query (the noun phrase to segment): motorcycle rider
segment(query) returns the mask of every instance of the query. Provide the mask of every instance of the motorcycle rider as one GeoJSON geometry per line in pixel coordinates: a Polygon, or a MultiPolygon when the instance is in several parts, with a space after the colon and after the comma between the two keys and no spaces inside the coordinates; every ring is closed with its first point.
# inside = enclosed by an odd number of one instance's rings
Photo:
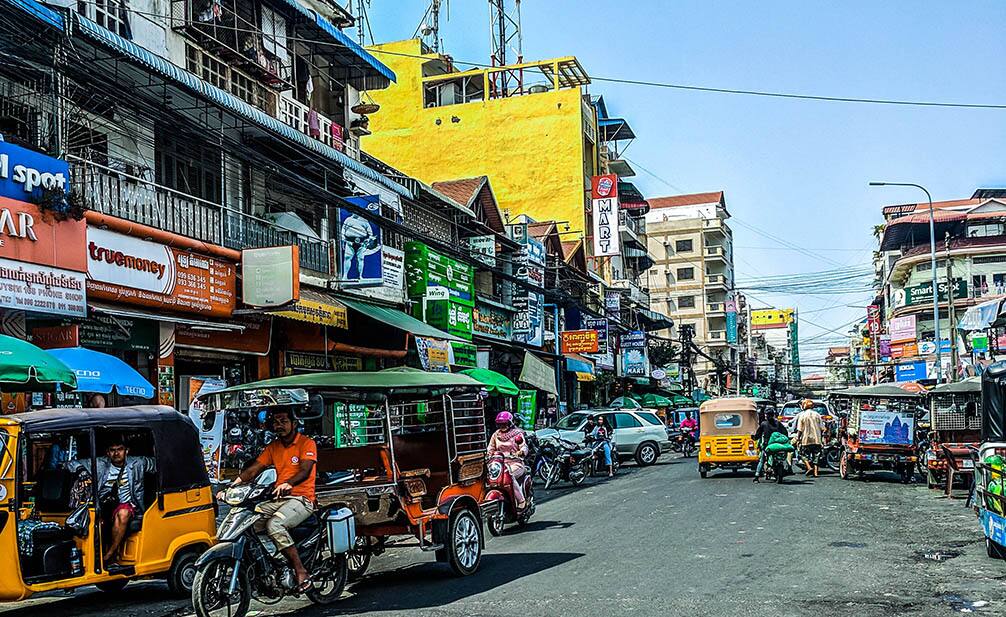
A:
{"type": "Polygon", "coordinates": [[[526,471],[524,460],[528,453],[527,441],[523,430],[515,425],[512,413],[504,411],[496,415],[495,422],[497,429],[490,438],[487,449],[488,456],[502,454],[510,474],[514,496],[517,510],[522,510],[526,505],[521,483],[526,471]]]}
{"type": "MultiPolygon", "coordinates": [[[[314,510],[317,454],[317,447],[314,440],[298,432],[293,412],[288,409],[278,409],[271,412],[273,430],[277,438],[267,445],[260,455],[234,480],[231,487],[254,479],[269,466],[274,467],[277,474],[273,500],[257,505],[256,511],[266,516],[256,524],[256,532],[266,532],[280,551],[287,559],[295,572],[298,593],[309,588],[311,583],[309,575],[301,560],[289,531],[309,518],[314,510]]],[[[217,496],[222,499],[223,491],[217,496]]]]}
{"type": "Polygon", "coordinates": [[[595,426],[590,435],[594,440],[603,442],[603,448],[605,463],[608,467],[610,477],[614,476],[613,454],[611,441],[612,435],[612,430],[607,423],[605,416],[601,415],[596,416],[595,426]]]}
{"type": "Polygon", "coordinates": [[[766,455],[765,449],[772,434],[778,432],[788,436],[788,432],[786,428],[777,418],[777,411],[771,408],[766,414],[766,418],[761,423],[752,438],[758,446],[759,450],[759,457],[753,482],[759,483],[764,467],[766,455]]]}
{"type": "Polygon", "coordinates": [[[698,429],[698,422],[689,412],[680,424],[680,429],[691,439],[694,444],[697,440],[696,437],[696,433],[698,429]]]}

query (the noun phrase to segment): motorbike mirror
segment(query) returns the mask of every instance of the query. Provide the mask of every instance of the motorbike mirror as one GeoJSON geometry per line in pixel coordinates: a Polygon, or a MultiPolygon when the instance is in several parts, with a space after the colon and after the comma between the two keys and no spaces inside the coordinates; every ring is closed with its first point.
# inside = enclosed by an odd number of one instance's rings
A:
{"type": "Polygon", "coordinates": [[[319,419],[324,416],[325,407],[323,398],[320,394],[315,394],[310,396],[308,404],[295,412],[295,414],[298,420],[310,420],[319,419]]]}
{"type": "Polygon", "coordinates": [[[259,475],[255,480],[255,484],[261,486],[266,486],[276,483],[277,475],[275,468],[268,468],[259,474],[259,475]]]}

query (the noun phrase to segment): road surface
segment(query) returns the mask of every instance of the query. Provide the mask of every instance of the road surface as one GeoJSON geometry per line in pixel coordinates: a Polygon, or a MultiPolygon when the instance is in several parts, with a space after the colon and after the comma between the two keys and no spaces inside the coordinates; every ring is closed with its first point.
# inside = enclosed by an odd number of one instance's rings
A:
{"type": "MultiPolygon", "coordinates": [[[[955,615],[969,612],[1001,615],[1006,609],[1006,563],[987,559],[975,516],[959,500],[949,501],[919,485],[903,486],[892,476],[879,475],[868,481],[843,481],[832,475],[813,480],[793,476],[786,485],[753,484],[748,475],[714,474],[701,481],[693,460],[663,459],[657,466],[640,469],[628,464],[615,480],[596,479],[579,488],[549,491],[528,529],[489,540],[480,573],[458,580],[429,556],[412,549],[394,550],[374,560],[370,574],[351,587],[340,603],[321,609],[297,600],[270,607],[254,606],[258,615],[293,614],[303,617],[349,614],[382,616],[507,617],[622,615],[698,616],[955,615]]],[[[169,598],[162,584],[134,582],[116,597],[83,590],[72,596],[40,598],[1,609],[7,617],[58,617],[191,615],[186,603],[169,598]]]]}

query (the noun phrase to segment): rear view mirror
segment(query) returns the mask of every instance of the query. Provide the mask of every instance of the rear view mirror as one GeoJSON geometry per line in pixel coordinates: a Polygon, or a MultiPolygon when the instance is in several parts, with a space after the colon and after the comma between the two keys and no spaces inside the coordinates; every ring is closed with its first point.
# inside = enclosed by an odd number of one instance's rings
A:
{"type": "Polygon", "coordinates": [[[325,409],[323,397],[317,394],[313,394],[309,399],[308,404],[295,412],[297,419],[302,420],[311,420],[323,418],[325,409]]]}
{"type": "Polygon", "coordinates": [[[267,486],[275,483],[277,478],[277,471],[273,468],[268,468],[260,473],[255,480],[255,484],[259,486],[267,486]]]}

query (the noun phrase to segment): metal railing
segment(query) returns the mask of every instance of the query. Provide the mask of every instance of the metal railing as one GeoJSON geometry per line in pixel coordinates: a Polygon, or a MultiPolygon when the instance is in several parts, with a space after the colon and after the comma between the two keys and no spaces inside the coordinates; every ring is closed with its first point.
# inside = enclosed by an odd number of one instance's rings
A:
{"type": "Polygon", "coordinates": [[[705,247],[705,253],[707,257],[724,257],[724,246],[709,246],[705,247]]]}
{"type": "Polygon", "coordinates": [[[300,246],[300,265],[306,269],[328,274],[331,270],[330,247],[328,242],[304,237],[276,226],[270,222],[152,182],[96,163],[85,161],[71,155],[71,174],[73,190],[80,194],[86,208],[99,212],[184,236],[237,250],[247,248],[292,245],[300,246]]]}
{"type": "Polygon", "coordinates": [[[314,138],[337,150],[343,151],[356,160],[360,160],[360,151],[359,140],[356,136],[349,132],[348,127],[341,126],[322,114],[315,112],[317,119],[317,126],[312,126],[312,110],[307,106],[294,99],[284,96],[279,96],[278,103],[277,118],[284,123],[307,136],[314,138]]]}
{"type": "Polygon", "coordinates": [[[625,211],[619,211],[619,224],[624,226],[636,234],[646,234],[646,223],[645,218],[629,216],[625,211]]]}

